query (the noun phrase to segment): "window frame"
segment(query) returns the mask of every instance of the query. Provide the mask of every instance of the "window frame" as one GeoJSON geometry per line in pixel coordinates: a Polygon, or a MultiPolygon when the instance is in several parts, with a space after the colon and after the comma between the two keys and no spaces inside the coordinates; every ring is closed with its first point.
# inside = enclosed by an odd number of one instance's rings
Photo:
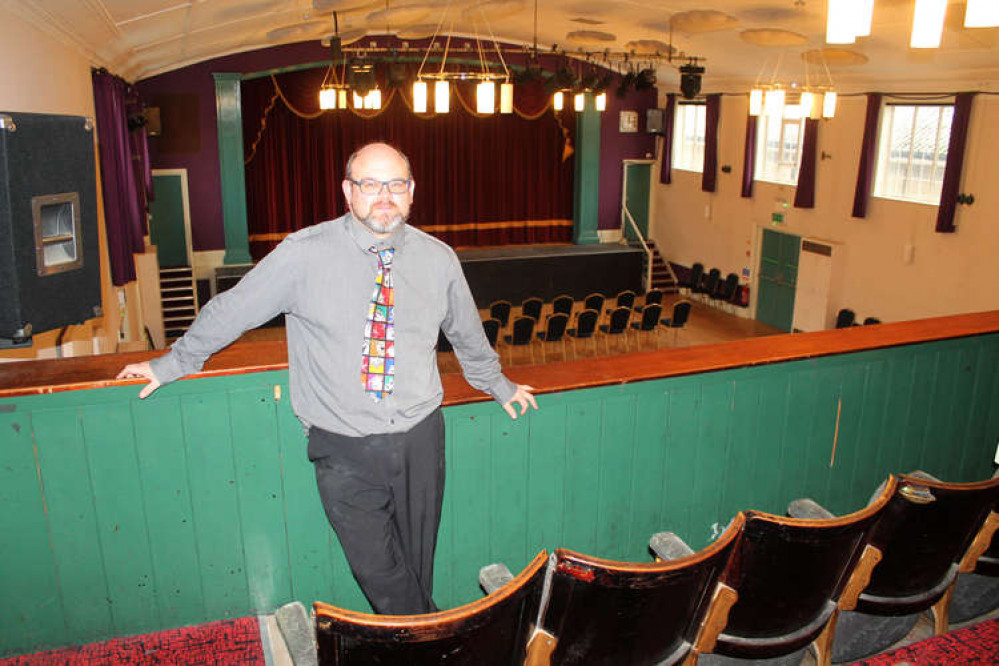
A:
{"type": "Polygon", "coordinates": [[[704,152],[706,140],[706,101],[682,101],[677,103],[674,121],[672,142],[671,167],[673,169],[695,173],[703,173],[704,165],[704,152]],[[692,143],[685,142],[684,131],[687,121],[682,110],[692,107],[698,110],[694,113],[695,133],[699,128],[700,132],[694,139],[692,143]],[[699,158],[695,160],[689,160],[692,155],[696,156],[699,152],[699,158]]]}
{"type": "MultiPolygon", "coordinates": [[[[896,102],[884,104],[878,122],[877,150],[871,196],[875,198],[934,206],[939,205],[949,153],[950,133],[953,128],[953,118],[955,102],[900,103],[896,102]],[[895,110],[899,108],[914,108],[912,122],[908,136],[909,153],[905,173],[911,173],[915,148],[914,136],[917,126],[918,108],[933,108],[939,109],[932,155],[930,185],[935,191],[925,197],[905,196],[892,192],[887,182],[891,175],[886,160],[894,150],[890,144],[895,122],[895,110]],[[949,127],[945,137],[942,136],[943,119],[946,109],[950,110],[949,127]],[[939,180],[934,179],[939,173],[939,180]]],[[[904,191],[907,185],[916,181],[904,175],[901,184],[896,187],[904,191]]]]}
{"type": "MultiPolygon", "coordinates": [[[[788,123],[796,123],[798,127],[798,139],[790,178],[786,179],[781,178],[765,168],[767,164],[767,143],[769,117],[761,114],[757,119],[757,129],[756,160],[754,166],[754,180],[784,186],[796,186],[801,165],[806,117],[789,117],[782,115],[780,119],[780,128],[778,154],[784,151],[784,138],[788,123]]],[[[782,161],[778,158],[777,166],[791,164],[787,161],[782,161]]]]}

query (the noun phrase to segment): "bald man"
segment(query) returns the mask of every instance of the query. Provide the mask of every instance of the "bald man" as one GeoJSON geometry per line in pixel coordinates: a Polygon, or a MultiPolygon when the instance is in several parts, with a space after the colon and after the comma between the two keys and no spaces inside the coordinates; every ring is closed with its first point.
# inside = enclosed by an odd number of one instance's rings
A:
{"type": "Polygon", "coordinates": [[[204,307],[187,333],[163,356],[149,362],[125,366],[117,378],[141,377],[149,380],[138,395],[144,399],[163,384],[200,370],[207,358],[249,330],[284,312],[286,321],[291,405],[308,433],[308,455],[314,466],[323,507],[342,545],[354,575],[375,611],[388,614],[426,613],[438,610],[432,599],[433,561],[444,489],[444,429],[440,407],[443,395],[434,349],[441,329],[454,347],[468,383],[492,396],[513,419],[536,405],[530,386],[513,384],[501,372],[498,357],[486,339],[476,307],[454,251],[444,243],[406,224],[416,189],[407,157],[390,145],[375,142],[359,148],[348,160],[342,186],[349,210],[345,216],[292,233],[231,289],[215,297],[204,307]],[[381,341],[373,341],[372,333],[384,335],[381,341]]]}

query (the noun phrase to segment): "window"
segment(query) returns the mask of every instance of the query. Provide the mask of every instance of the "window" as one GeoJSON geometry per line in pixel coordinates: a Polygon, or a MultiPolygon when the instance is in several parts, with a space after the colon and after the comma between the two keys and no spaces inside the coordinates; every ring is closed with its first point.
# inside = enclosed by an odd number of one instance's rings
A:
{"type": "Polygon", "coordinates": [[[679,103],[676,110],[673,140],[672,167],[678,169],[699,172],[703,171],[705,140],[706,114],[706,105],[702,103],[679,103]]]}
{"type": "Polygon", "coordinates": [[[939,203],[949,144],[952,119],[954,110],[952,105],[890,105],[885,107],[882,118],[874,196],[935,204],[939,203]]]}
{"type": "Polygon", "coordinates": [[[796,185],[800,165],[805,121],[801,118],[762,115],[758,120],[755,174],[755,179],[782,184],[796,185]]]}

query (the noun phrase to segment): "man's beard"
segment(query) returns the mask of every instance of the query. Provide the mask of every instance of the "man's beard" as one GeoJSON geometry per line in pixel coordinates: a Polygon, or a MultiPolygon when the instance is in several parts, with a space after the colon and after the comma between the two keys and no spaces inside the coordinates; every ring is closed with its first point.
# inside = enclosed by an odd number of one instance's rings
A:
{"type": "Polygon", "coordinates": [[[351,211],[356,220],[375,233],[382,234],[388,234],[393,232],[400,226],[407,221],[408,216],[398,212],[385,222],[376,219],[376,212],[370,209],[368,215],[363,217],[359,216],[351,211]]]}

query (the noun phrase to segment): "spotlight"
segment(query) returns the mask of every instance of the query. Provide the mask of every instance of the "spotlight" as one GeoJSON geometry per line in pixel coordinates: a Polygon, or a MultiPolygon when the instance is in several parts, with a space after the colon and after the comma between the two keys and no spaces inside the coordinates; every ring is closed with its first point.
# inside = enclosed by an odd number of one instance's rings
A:
{"type": "Polygon", "coordinates": [[[697,65],[692,62],[680,67],[681,78],[680,83],[680,88],[682,95],[685,99],[692,99],[696,97],[700,91],[701,87],[701,75],[705,72],[705,68],[697,65]]]}

